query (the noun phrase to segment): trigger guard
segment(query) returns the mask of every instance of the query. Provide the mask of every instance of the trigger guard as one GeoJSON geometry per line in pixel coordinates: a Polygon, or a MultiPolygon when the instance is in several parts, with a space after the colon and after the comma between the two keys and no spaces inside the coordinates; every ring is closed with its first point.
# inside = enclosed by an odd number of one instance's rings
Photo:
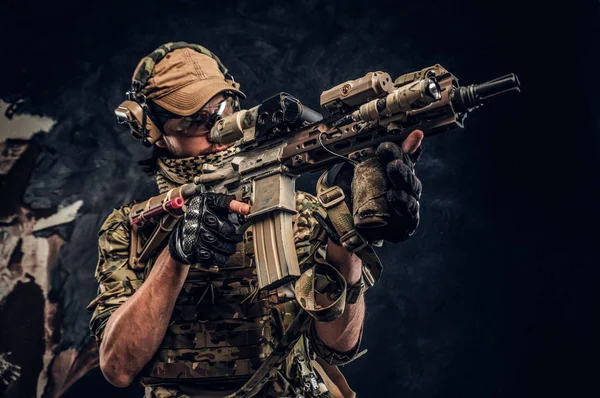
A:
{"type": "MultiPolygon", "coordinates": [[[[243,235],[246,231],[252,224],[252,222],[248,220],[241,216],[240,215],[234,224],[236,228],[236,234],[241,235],[243,235]]],[[[234,213],[233,213],[232,214],[236,216],[238,215],[234,213]]]]}

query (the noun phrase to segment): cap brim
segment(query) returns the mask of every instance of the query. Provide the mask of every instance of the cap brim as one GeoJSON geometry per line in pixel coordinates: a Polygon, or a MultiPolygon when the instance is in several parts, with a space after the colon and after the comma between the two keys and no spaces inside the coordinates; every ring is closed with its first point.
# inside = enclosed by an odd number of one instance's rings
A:
{"type": "Polygon", "coordinates": [[[151,100],[168,111],[183,116],[188,116],[197,112],[217,94],[227,91],[233,92],[242,98],[246,98],[245,94],[222,79],[209,79],[196,81],[167,94],[159,98],[154,98],[151,100]],[[209,83],[208,80],[215,80],[209,83]]]}

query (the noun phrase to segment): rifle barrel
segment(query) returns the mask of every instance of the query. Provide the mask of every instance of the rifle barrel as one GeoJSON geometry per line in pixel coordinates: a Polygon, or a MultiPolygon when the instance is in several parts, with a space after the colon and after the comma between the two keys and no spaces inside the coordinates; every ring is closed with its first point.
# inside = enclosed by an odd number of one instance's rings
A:
{"type": "Polygon", "coordinates": [[[520,83],[516,74],[509,74],[502,77],[497,78],[484,83],[460,87],[454,90],[451,97],[452,102],[456,110],[460,112],[469,111],[482,105],[485,101],[494,96],[514,91],[520,92],[520,83]]]}

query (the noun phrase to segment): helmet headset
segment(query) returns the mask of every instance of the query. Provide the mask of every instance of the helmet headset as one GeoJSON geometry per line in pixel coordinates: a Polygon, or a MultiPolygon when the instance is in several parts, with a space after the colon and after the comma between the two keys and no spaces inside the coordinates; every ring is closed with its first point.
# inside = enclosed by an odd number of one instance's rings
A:
{"type": "MultiPolygon", "coordinates": [[[[150,147],[163,136],[163,132],[160,123],[151,110],[147,102],[146,97],[142,92],[153,72],[155,65],[161,61],[170,52],[179,49],[188,48],[210,57],[215,60],[220,71],[225,78],[225,81],[231,84],[232,88],[239,89],[239,84],[235,82],[233,76],[228,73],[228,69],[223,65],[217,56],[201,45],[182,42],[170,42],[162,45],[145,57],[140,63],[133,78],[130,90],[126,93],[127,99],[118,106],[115,111],[119,124],[125,124],[130,128],[132,136],[141,141],[143,145],[150,147]]],[[[239,98],[233,94],[234,102],[233,106],[234,110],[239,109],[239,98]]]]}

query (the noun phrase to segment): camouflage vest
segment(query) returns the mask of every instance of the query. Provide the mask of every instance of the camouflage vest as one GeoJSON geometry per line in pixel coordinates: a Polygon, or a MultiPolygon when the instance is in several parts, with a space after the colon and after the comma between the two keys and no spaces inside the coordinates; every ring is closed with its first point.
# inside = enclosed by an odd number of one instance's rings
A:
{"type": "MultiPolygon", "coordinates": [[[[223,267],[216,273],[191,270],[178,298],[163,342],[145,371],[144,384],[154,384],[168,382],[190,382],[213,381],[220,378],[235,378],[244,379],[252,375],[271,351],[298,311],[292,290],[285,287],[257,294],[255,268],[252,263],[252,243],[246,239],[238,248],[227,267],[223,267]]],[[[287,369],[286,373],[291,373],[291,369],[287,369]]],[[[252,232],[247,231],[246,237],[252,232]]],[[[302,346],[297,351],[302,352],[302,346]]]]}
{"type": "MultiPolygon", "coordinates": [[[[200,388],[219,389],[235,391],[251,376],[271,352],[296,315],[298,310],[292,287],[286,285],[268,292],[258,292],[256,272],[253,262],[252,228],[246,231],[243,242],[239,244],[228,265],[213,273],[191,269],[177,300],[165,337],[155,355],[142,373],[142,384],[152,387],[151,396],[180,396],[168,387],[193,384],[200,388]]],[[[306,340],[303,336],[280,367],[277,378],[265,387],[266,396],[283,396],[299,385],[309,374],[314,375],[306,340]]],[[[167,174],[158,172],[156,176],[159,189],[163,192],[175,186],[167,174]]],[[[149,274],[155,259],[148,261],[145,272],[149,274]]],[[[298,256],[306,255],[308,248],[298,250],[298,256]]],[[[326,389],[320,397],[330,396],[326,389]]],[[[301,207],[299,217],[303,216],[301,207]]]]}

